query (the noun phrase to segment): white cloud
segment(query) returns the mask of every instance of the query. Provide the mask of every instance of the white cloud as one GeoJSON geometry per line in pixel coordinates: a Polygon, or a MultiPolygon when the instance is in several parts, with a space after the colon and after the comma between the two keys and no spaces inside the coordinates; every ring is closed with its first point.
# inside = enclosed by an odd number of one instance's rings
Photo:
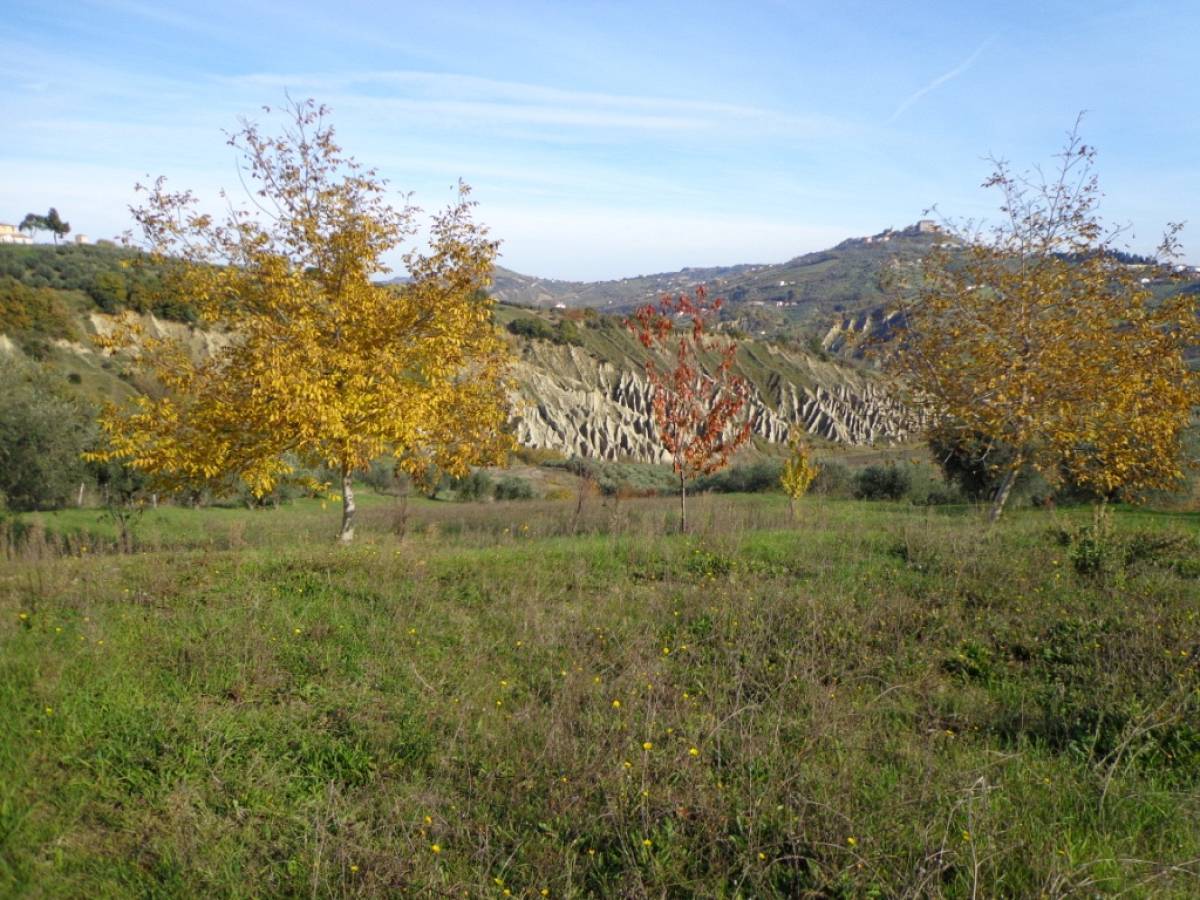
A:
{"type": "Polygon", "coordinates": [[[984,51],[994,40],[994,36],[984,41],[972,54],[957,66],[939,76],[903,100],[889,119],[889,123],[895,121],[906,111],[928,93],[965,73],[976,61],[984,51]]]}
{"type": "Polygon", "coordinates": [[[823,116],[800,116],[766,108],[668,97],[625,95],[564,89],[541,85],[445,73],[398,70],[384,70],[342,74],[304,73],[257,73],[224,79],[238,89],[267,87],[280,92],[313,93],[340,110],[351,108],[376,114],[420,115],[445,124],[447,119],[477,126],[483,123],[549,125],[594,129],[612,128],[648,131],[726,130],[783,132],[810,135],[848,134],[853,129],[847,122],[823,116]]]}

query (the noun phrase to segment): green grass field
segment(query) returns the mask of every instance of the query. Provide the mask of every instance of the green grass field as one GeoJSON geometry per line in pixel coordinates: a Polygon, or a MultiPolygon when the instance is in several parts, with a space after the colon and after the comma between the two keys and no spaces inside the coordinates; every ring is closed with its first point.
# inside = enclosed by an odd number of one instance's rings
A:
{"type": "Polygon", "coordinates": [[[1119,509],[1112,534],[1088,531],[1090,511],[1019,511],[989,535],[975,511],[810,499],[793,525],[781,496],[698,497],[692,535],[672,534],[673,500],[592,501],[576,520],[573,501],[496,504],[411,503],[403,540],[391,500],[366,500],[357,547],[333,548],[337,506],[308,500],[276,511],[158,509],[138,524],[144,553],[99,554],[95,511],[48,514],[0,572],[0,896],[68,897],[367,896],[973,897],[1200,896],[1200,517],[1119,509]]]}

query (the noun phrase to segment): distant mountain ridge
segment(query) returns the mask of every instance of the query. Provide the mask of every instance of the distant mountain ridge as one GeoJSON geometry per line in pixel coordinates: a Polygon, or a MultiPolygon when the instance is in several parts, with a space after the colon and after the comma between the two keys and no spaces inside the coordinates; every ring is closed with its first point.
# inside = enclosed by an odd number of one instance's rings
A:
{"type": "Polygon", "coordinates": [[[504,303],[545,308],[569,308],[588,307],[619,313],[658,299],[663,294],[678,294],[702,285],[726,301],[725,317],[749,332],[764,334],[781,333],[793,328],[819,333],[840,316],[871,310],[886,301],[878,279],[888,261],[917,259],[946,238],[933,222],[924,221],[899,230],[887,229],[874,235],[847,239],[827,250],[804,254],[782,263],[685,268],[678,271],[595,282],[579,282],[540,278],[496,267],[492,294],[504,303]]]}
{"type": "MultiPolygon", "coordinates": [[[[852,335],[875,331],[872,323],[895,324],[895,318],[879,276],[890,263],[912,264],[937,246],[957,246],[957,240],[931,220],[921,220],[905,228],[884,230],[874,235],[847,238],[830,249],[803,254],[783,263],[684,268],[678,271],[593,282],[583,282],[538,278],[497,266],[491,293],[503,303],[540,308],[591,308],[618,314],[627,313],[639,305],[656,301],[661,295],[689,292],[700,284],[725,301],[723,320],[751,336],[820,339],[827,351],[842,352],[857,341],[852,335]]],[[[1182,281],[1155,283],[1151,289],[1157,295],[1200,290],[1200,267],[1183,267],[1182,281]]],[[[1148,259],[1131,254],[1116,253],[1121,262],[1137,266],[1148,264],[1148,259]]]]}

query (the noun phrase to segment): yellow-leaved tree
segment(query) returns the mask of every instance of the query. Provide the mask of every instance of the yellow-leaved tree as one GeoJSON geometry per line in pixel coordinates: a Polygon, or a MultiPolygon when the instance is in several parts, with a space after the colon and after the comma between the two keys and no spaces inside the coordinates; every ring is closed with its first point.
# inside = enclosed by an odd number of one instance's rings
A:
{"type": "MultiPolygon", "coordinates": [[[[1181,477],[1181,441],[1197,396],[1197,374],[1186,365],[1185,351],[1197,341],[1197,300],[1191,295],[1156,297],[1149,287],[1166,273],[1163,266],[1118,252],[1113,242],[1119,231],[1107,231],[1096,214],[1099,196],[1092,149],[1080,140],[1077,128],[1071,131],[1053,172],[1017,175],[1001,160],[983,186],[1000,191],[1002,219],[991,230],[953,226],[920,266],[897,277],[906,325],[893,363],[931,414],[931,444],[968,452],[995,476],[990,520],[999,518],[1017,477],[1025,470],[1038,470],[1052,485],[1065,480],[1105,497],[1117,492],[1132,499],[1149,490],[1171,488],[1181,477]]],[[[1174,225],[1160,247],[1159,260],[1172,258],[1178,250],[1174,225]]]]}
{"type": "Polygon", "coordinates": [[[794,519],[796,502],[806,494],[820,470],[819,467],[811,457],[807,444],[798,433],[789,438],[789,447],[791,454],[785,462],[780,478],[781,485],[789,498],[789,515],[794,519]]]}
{"type": "Polygon", "coordinates": [[[220,484],[240,479],[258,496],[296,474],[298,465],[327,467],[340,479],[343,509],[339,540],[353,539],[356,512],[351,476],[375,458],[392,453],[399,467],[419,477],[431,467],[462,476],[472,464],[499,461],[511,443],[506,431],[507,352],[493,325],[492,304],[486,294],[497,246],[474,220],[466,186],[460,184],[458,200],[430,222],[428,246],[405,253],[406,282],[383,285],[384,256],[416,233],[416,208],[388,204],[385,180],[341,152],[324,108],[310,100],[289,105],[281,132],[270,136],[246,121],[232,138],[251,205],[231,208],[219,219],[200,211],[192,192],[169,192],[162,178],[145,191],[145,203],[133,211],[160,289],[195,305],[204,324],[227,331],[229,340],[210,355],[196,359],[179,342],[147,338],[132,325],[108,340],[111,347],[128,346],[160,387],[123,408],[109,405],[100,419],[108,444],[96,457],[123,461],[169,485],[220,484]]]}

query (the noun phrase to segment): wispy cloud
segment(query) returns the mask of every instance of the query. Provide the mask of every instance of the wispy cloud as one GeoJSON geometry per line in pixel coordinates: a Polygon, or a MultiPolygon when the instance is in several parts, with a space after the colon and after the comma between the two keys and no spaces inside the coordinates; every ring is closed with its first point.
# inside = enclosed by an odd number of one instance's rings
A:
{"type": "Polygon", "coordinates": [[[973,53],[957,66],[941,75],[910,95],[900,103],[888,121],[890,123],[894,122],[912,106],[927,94],[966,72],[977,60],[993,41],[994,35],[986,39],[973,53]]]}
{"type": "Polygon", "coordinates": [[[130,0],[84,0],[89,5],[94,6],[116,16],[127,16],[141,19],[186,33],[214,37],[223,37],[228,33],[218,23],[168,7],[160,3],[147,4],[130,0]]]}
{"type": "Polygon", "coordinates": [[[799,116],[770,108],[678,98],[581,91],[536,84],[447,73],[405,70],[387,70],[346,73],[259,73],[229,77],[227,83],[241,89],[248,87],[315,93],[339,108],[354,106],[371,109],[375,114],[422,115],[444,125],[460,121],[476,128],[482,123],[653,132],[680,132],[730,129],[801,133],[807,136],[845,134],[850,126],[839,120],[821,116],[799,116]]]}

